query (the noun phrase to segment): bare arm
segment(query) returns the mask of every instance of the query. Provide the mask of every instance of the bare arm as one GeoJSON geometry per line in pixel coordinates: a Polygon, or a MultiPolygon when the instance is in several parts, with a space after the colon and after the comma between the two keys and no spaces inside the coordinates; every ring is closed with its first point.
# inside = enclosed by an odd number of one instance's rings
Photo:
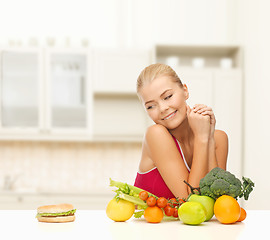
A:
{"type": "Polygon", "coordinates": [[[228,139],[227,134],[223,131],[219,130],[215,130],[215,126],[216,122],[215,116],[211,107],[209,107],[203,104],[197,104],[191,109],[195,112],[199,113],[203,115],[208,115],[210,118],[210,128],[209,143],[208,148],[209,146],[209,166],[208,171],[212,170],[213,168],[218,167],[222,168],[226,170],[227,157],[228,153],[228,139]]]}
{"type": "Polygon", "coordinates": [[[145,135],[145,143],[144,145],[148,154],[158,169],[162,177],[166,184],[174,195],[181,198],[188,196],[187,186],[182,182],[185,180],[187,181],[189,173],[183,161],[181,161],[181,156],[169,131],[163,126],[157,124],[149,127],[145,135]]]}
{"type": "Polygon", "coordinates": [[[215,130],[215,134],[214,136],[216,145],[215,146],[216,159],[218,166],[219,167],[225,170],[226,170],[227,161],[228,151],[228,137],[226,133],[224,131],[220,130],[215,130]]]}
{"type": "Polygon", "coordinates": [[[214,138],[210,138],[212,139],[209,139],[209,162],[208,171],[210,171],[214,168],[219,166],[218,165],[216,153],[216,143],[214,138]]]}
{"type": "Polygon", "coordinates": [[[210,116],[201,114],[191,110],[189,106],[187,106],[187,116],[190,127],[192,129],[194,136],[194,144],[192,164],[191,170],[189,176],[188,181],[194,188],[199,186],[200,179],[204,177],[208,173],[209,169],[209,148],[210,126],[210,116]]]}
{"type": "MultiPolygon", "coordinates": [[[[208,172],[209,165],[208,163],[209,153],[208,144],[209,144],[207,139],[198,138],[194,138],[194,149],[193,154],[192,165],[187,182],[194,187],[198,187],[199,185],[200,179],[204,177],[208,172]]],[[[188,189],[188,193],[190,193],[190,189],[188,189]]]]}

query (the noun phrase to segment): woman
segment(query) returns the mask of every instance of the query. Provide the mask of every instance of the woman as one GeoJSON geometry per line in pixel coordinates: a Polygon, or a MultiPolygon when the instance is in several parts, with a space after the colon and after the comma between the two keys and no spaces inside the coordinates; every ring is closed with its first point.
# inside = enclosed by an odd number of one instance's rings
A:
{"type": "Polygon", "coordinates": [[[187,105],[186,101],[189,97],[189,92],[187,86],[183,84],[173,69],[165,64],[152,64],[143,70],[137,80],[137,92],[149,116],[156,124],[148,128],[145,134],[142,149],[142,155],[136,179],[134,185],[138,187],[146,190],[160,197],[162,196],[168,198],[176,197],[183,198],[187,197],[190,192],[188,186],[182,181],[186,180],[191,185],[195,187],[199,186],[200,179],[204,177],[210,170],[216,167],[226,168],[228,149],[228,139],[226,133],[220,130],[215,130],[215,117],[211,108],[202,104],[196,104],[192,109],[187,105]]]}

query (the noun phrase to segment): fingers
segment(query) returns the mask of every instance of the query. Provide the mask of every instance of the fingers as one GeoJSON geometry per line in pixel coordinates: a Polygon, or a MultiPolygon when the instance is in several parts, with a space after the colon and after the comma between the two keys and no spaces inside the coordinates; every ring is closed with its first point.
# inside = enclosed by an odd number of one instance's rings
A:
{"type": "Polygon", "coordinates": [[[205,112],[207,114],[213,114],[213,112],[212,108],[202,104],[196,104],[192,109],[193,112],[198,112],[196,113],[204,114],[205,116],[205,112]]]}
{"type": "Polygon", "coordinates": [[[210,116],[210,120],[211,124],[214,124],[216,120],[215,121],[215,116],[211,107],[208,106],[203,104],[195,104],[193,108],[192,109],[193,112],[198,113],[205,116],[207,115],[210,116]]]}
{"type": "Polygon", "coordinates": [[[206,105],[202,104],[195,104],[192,109],[192,111],[200,113],[204,111],[204,109],[206,109],[210,110],[211,108],[206,105]]]}

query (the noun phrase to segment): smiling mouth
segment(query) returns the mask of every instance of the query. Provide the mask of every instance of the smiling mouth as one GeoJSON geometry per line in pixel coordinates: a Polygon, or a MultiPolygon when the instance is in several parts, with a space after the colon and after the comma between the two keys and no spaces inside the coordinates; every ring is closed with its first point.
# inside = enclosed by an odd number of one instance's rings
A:
{"type": "Polygon", "coordinates": [[[173,117],[174,115],[175,117],[175,115],[177,111],[178,110],[175,111],[172,113],[168,115],[164,118],[161,120],[167,120],[173,117]]]}

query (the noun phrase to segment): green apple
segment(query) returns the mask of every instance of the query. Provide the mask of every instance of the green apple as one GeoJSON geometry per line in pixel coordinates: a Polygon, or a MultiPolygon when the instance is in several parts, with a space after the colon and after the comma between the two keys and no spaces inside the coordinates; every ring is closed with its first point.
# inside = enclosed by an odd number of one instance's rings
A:
{"type": "Polygon", "coordinates": [[[188,198],[188,202],[198,202],[202,204],[205,208],[207,213],[205,222],[206,221],[210,220],[213,217],[214,213],[214,206],[215,200],[212,198],[208,196],[202,196],[197,194],[193,194],[188,198]]]}
{"type": "Polygon", "coordinates": [[[197,202],[185,202],[180,206],[178,210],[178,214],[179,218],[183,223],[191,225],[196,225],[200,224],[205,221],[206,217],[206,210],[205,208],[201,203],[197,202]]]}

